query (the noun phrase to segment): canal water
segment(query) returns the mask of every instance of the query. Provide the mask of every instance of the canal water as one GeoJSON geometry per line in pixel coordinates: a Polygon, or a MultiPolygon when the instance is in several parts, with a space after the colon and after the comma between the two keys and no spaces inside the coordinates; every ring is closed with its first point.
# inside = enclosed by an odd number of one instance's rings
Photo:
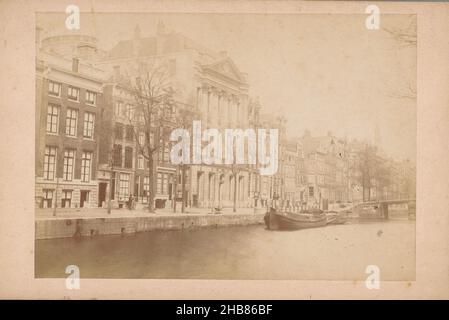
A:
{"type": "Polygon", "coordinates": [[[211,279],[311,279],[334,280],[362,280],[367,278],[365,271],[368,265],[379,266],[382,280],[415,280],[415,222],[404,219],[396,220],[331,225],[321,228],[292,231],[269,231],[262,225],[214,228],[177,231],[154,231],[122,236],[101,236],[97,238],[37,240],[35,248],[35,278],[54,278],[67,277],[65,270],[67,265],[78,265],[81,278],[211,279]]]}

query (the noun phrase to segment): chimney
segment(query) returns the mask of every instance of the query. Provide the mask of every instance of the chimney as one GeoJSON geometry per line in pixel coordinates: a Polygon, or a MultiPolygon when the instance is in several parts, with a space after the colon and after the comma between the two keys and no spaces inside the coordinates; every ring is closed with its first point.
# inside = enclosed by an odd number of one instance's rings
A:
{"type": "Polygon", "coordinates": [[[137,24],[134,30],[134,39],[140,39],[141,35],[141,32],[139,24],[138,26],[137,24]]]}
{"type": "Polygon", "coordinates": [[[72,60],[72,72],[76,72],[77,73],[79,69],[79,58],[73,57],[72,60]]]}
{"type": "Polygon", "coordinates": [[[121,66],[117,65],[113,67],[113,80],[114,82],[118,82],[120,78],[120,67],[121,66]]]}
{"type": "Polygon", "coordinates": [[[228,54],[227,55],[227,51],[220,51],[219,53],[220,57],[224,59],[227,58],[228,54]]]}
{"type": "Polygon", "coordinates": [[[136,26],[134,30],[134,36],[132,42],[133,55],[135,56],[139,56],[140,54],[141,45],[140,40],[141,33],[139,25],[136,25],[136,26]]]}
{"type": "Polygon", "coordinates": [[[304,132],[303,137],[310,138],[311,137],[311,133],[310,130],[306,129],[304,132]]]}
{"type": "Polygon", "coordinates": [[[157,25],[157,35],[161,35],[165,34],[165,26],[163,22],[161,21],[159,21],[157,25]]]}
{"type": "Polygon", "coordinates": [[[38,52],[40,48],[41,43],[41,39],[42,29],[41,27],[36,26],[35,31],[35,40],[36,52],[38,52]]]}

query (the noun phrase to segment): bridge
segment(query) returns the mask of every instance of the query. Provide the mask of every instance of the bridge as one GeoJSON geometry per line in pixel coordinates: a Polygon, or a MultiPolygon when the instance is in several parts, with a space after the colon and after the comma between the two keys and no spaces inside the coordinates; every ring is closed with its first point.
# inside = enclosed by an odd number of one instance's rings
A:
{"type": "Polygon", "coordinates": [[[409,219],[414,219],[416,216],[416,199],[390,199],[386,200],[378,200],[363,202],[359,203],[354,206],[354,211],[358,213],[360,218],[376,218],[389,219],[389,206],[392,205],[403,204],[407,204],[408,214],[409,219]],[[374,208],[374,214],[372,212],[374,208]]]}

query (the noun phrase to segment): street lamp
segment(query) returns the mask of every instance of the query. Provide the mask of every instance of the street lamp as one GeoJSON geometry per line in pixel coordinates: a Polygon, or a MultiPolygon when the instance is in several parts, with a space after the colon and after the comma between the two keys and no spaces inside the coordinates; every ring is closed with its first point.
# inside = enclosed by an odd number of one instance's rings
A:
{"type": "Polygon", "coordinates": [[[57,175],[56,180],[56,184],[55,197],[55,201],[53,209],[53,216],[56,216],[56,212],[58,200],[58,192],[59,182],[59,178],[57,175]]]}

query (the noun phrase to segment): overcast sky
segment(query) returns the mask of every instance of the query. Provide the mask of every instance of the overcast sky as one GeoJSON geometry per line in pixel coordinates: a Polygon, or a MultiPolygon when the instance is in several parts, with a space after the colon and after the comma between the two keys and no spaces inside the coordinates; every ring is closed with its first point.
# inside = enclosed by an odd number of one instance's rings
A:
{"type": "MultiPolygon", "coordinates": [[[[329,131],[341,137],[373,140],[375,125],[379,126],[382,145],[386,152],[398,158],[416,158],[416,99],[398,97],[409,93],[409,87],[416,87],[416,47],[404,47],[382,29],[406,29],[414,17],[406,15],[381,15],[381,30],[368,30],[365,26],[366,15],[310,15],[200,14],[96,14],[94,19],[86,14],[81,14],[81,33],[96,34],[103,49],[108,49],[118,41],[131,38],[136,24],[140,25],[142,37],[154,35],[158,21],[163,21],[167,29],[179,32],[205,46],[217,51],[226,50],[242,72],[248,73],[251,97],[258,97],[265,111],[282,113],[288,120],[288,132],[290,136],[299,136],[308,128],[313,135],[325,135],[329,131]]],[[[51,35],[69,32],[64,28],[65,14],[45,14],[38,17],[38,24],[51,35]]]]}

